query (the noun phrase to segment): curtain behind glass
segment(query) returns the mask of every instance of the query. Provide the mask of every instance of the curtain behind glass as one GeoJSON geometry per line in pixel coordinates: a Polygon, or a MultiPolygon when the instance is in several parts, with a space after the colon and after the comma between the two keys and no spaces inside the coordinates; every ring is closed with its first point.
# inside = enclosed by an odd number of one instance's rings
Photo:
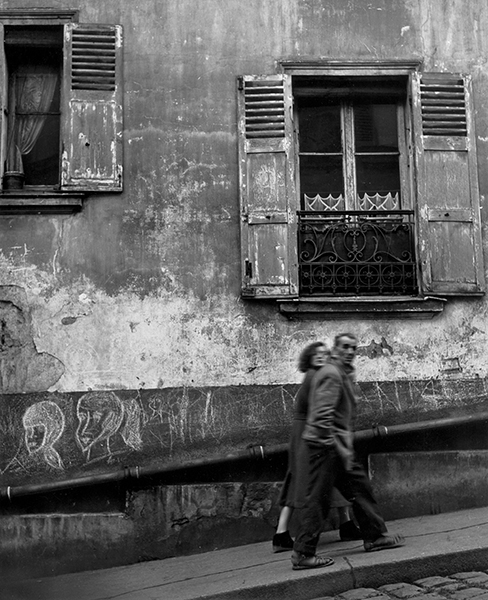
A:
{"type": "Polygon", "coordinates": [[[58,73],[56,69],[46,65],[30,65],[21,67],[14,75],[14,83],[11,88],[9,117],[7,159],[6,171],[12,171],[23,172],[22,157],[32,151],[41,132],[46,119],[46,113],[51,106],[58,79],[58,73]]]}

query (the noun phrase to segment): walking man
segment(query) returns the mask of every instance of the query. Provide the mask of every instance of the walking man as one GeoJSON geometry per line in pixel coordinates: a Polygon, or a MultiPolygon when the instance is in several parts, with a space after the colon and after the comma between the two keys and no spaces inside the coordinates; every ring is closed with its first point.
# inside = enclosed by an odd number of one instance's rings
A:
{"type": "Polygon", "coordinates": [[[405,544],[402,535],[390,535],[373,496],[369,479],[363,467],[355,460],[353,448],[353,435],[352,424],[356,403],[353,362],[357,351],[357,339],[353,334],[344,333],[336,336],[331,354],[325,365],[318,370],[311,384],[309,400],[309,411],[298,454],[297,508],[301,508],[297,535],[294,544],[294,550],[291,558],[293,569],[306,569],[327,566],[333,563],[333,559],[316,555],[316,549],[330,506],[332,490],[335,486],[346,499],[350,501],[364,541],[364,548],[368,552],[392,548],[405,544]]]}

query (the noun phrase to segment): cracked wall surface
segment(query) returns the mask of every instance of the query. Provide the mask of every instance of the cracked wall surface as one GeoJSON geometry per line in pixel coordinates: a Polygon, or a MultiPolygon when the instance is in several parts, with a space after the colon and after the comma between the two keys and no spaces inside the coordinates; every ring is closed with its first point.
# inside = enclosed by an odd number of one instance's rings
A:
{"type": "MultiPolygon", "coordinates": [[[[334,0],[231,0],[181,1],[139,0],[135,2],[74,0],[80,22],[122,24],[124,32],[124,191],[120,194],[91,194],[77,214],[0,214],[0,419],[4,439],[0,448],[3,480],[16,482],[99,471],[124,462],[178,459],[204,451],[211,454],[257,440],[267,428],[278,442],[286,441],[293,395],[301,377],[296,364],[301,349],[312,340],[321,340],[330,346],[336,332],[353,330],[359,337],[357,368],[362,394],[362,424],[386,417],[394,423],[443,410],[469,410],[469,398],[477,405],[487,399],[488,303],[486,297],[449,299],[443,313],[432,320],[286,320],[273,303],[244,301],[240,296],[239,190],[237,156],[236,78],[242,74],[276,73],[278,60],[330,58],[353,61],[422,60],[427,70],[471,73],[473,81],[482,217],[486,220],[488,145],[488,7],[484,1],[380,0],[369,2],[334,0]],[[95,446],[78,427],[83,395],[87,406],[105,408],[119,425],[95,446]],[[45,434],[37,450],[27,453],[24,422],[45,434]],[[138,429],[137,418],[149,419],[138,429]]],[[[2,8],[44,8],[43,0],[4,0],[2,8]]],[[[50,7],[64,8],[63,0],[51,0],[50,7]]],[[[488,251],[484,226],[485,256],[488,251]]]]}
{"type": "Polygon", "coordinates": [[[38,352],[35,345],[31,318],[28,308],[27,295],[24,289],[13,286],[0,286],[0,392],[6,394],[20,391],[27,393],[47,390],[59,380],[64,371],[64,366],[60,360],[46,352],[38,352]]]}

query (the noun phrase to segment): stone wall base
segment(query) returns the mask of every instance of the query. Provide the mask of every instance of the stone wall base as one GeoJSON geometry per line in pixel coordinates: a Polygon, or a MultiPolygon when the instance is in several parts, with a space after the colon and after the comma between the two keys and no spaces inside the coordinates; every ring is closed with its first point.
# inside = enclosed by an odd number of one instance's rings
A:
{"type": "MultiPolygon", "coordinates": [[[[127,565],[144,561],[193,554],[258,542],[269,543],[269,552],[279,513],[278,501],[281,483],[277,482],[227,483],[155,486],[127,492],[124,512],[67,514],[7,515],[0,517],[2,577],[22,578],[43,577],[65,573],[127,565]]],[[[369,466],[374,491],[385,520],[460,510],[488,505],[488,487],[486,473],[488,450],[463,451],[396,453],[369,455],[369,466]]],[[[324,530],[338,529],[339,524],[336,512],[332,509],[324,530]]],[[[290,530],[293,536],[296,528],[295,515],[290,524],[290,530]]]]}

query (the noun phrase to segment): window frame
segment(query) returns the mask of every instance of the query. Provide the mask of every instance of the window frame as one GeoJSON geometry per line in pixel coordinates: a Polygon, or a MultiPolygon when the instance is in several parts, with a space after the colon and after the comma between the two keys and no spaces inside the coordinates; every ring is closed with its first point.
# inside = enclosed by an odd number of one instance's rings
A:
{"type": "MultiPolygon", "coordinates": [[[[11,28],[4,24],[4,43],[5,59],[8,73],[7,82],[8,94],[7,103],[8,109],[6,133],[8,139],[15,119],[18,114],[16,85],[15,81],[17,70],[28,65],[32,65],[33,58],[36,66],[50,64],[55,72],[58,80],[53,92],[56,92],[56,112],[49,111],[47,106],[43,114],[56,116],[57,139],[52,138],[48,141],[57,151],[51,155],[56,157],[56,180],[51,183],[28,182],[29,169],[25,169],[25,179],[23,188],[26,192],[38,188],[43,191],[56,189],[59,185],[60,173],[61,140],[60,136],[61,120],[61,89],[63,57],[63,31],[62,26],[57,26],[57,31],[50,31],[45,28],[41,31],[28,32],[25,26],[15,26],[11,28]],[[26,43],[26,37],[31,38],[26,43]],[[19,54],[23,57],[19,61],[19,54]],[[7,32],[8,27],[11,31],[7,32]]],[[[16,168],[18,164],[9,164],[9,156],[5,156],[4,176],[12,172],[16,177],[20,173],[16,168]]],[[[22,158],[22,167],[26,167],[26,159],[22,158]]],[[[7,148],[7,155],[11,149],[7,148]]],[[[3,188],[5,189],[5,180],[3,188]]]]}
{"type": "MultiPolygon", "coordinates": [[[[422,61],[347,61],[331,60],[326,62],[322,61],[300,61],[284,60],[279,63],[278,72],[294,77],[298,76],[346,78],[357,77],[358,79],[376,77],[385,79],[403,77],[408,80],[414,71],[418,71],[422,65],[422,61]]],[[[410,209],[414,206],[413,193],[414,177],[412,173],[413,158],[412,117],[409,104],[408,91],[405,92],[407,96],[402,104],[403,108],[401,115],[397,114],[400,157],[399,161],[401,190],[406,192],[402,200],[402,208],[410,209]],[[403,120],[401,128],[399,120],[403,120]],[[401,149],[405,150],[403,155],[401,149]]],[[[355,187],[355,165],[348,173],[348,181],[345,185],[349,187],[350,194],[355,187]]],[[[354,127],[352,118],[350,123],[342,127],[346,137],[343,141],[344,147],[350,143],[352,132],[347,131],[348,127],[354,127]]],[[[295,144],[298,150],[298,123],[297,107],[294,105],[295,137],[295,144]]],[[[300,206],[300,188],[297,184],[298,206],[300,206]]],[[[296,174],[299,174],[299,164],[298,159],[295,163],[296,174]]],[[[357,207],[350,207],[345,210],[357,210],[357,207]]],[[[299,156],[297,150],[294,155],[299,156]]],[[[354,160],[354,153],[350,160],[354,160]]]]}
{"type": "MultiPolygon", "coordinates": [[[[342,77],[329,72],[322,82],[320,74],[311,80],[298,74],[292,77],[297,205],[299,209],[298,237],[299,277],[299,298],[305,301],[320,299],[326,302],[333,298],[342,298],[347,301],[359,297],[365,300],[369,298],[413,298],[418,294],[420,275],[413,198],[411,122],[407,124],[409,97],[409,78],[405,75],[373,77],[369,75],[342,77]],[[363,196],[357,177],[357,163],[360,156],[382,156],[394,154],[398,176],[394,187],[399,199],[384,212],[382,208],[376,209],[366,200],[366,207],[361,200],[363,196]],[[301,121],[302,99],[320,100],[332,95],[337,112],[334,130],[340,129],[341,147],[329,152],[321,152],[319,148],[311,148],[311,152],[302,152],[301,121]],[[385,100],[392,106],[395,123],[395,152],[358,151],[355,119],[358,107],[382,104],[385,100]],[[335,194],[326,188],[322,189],[328,198],[322,207],[309,208],[305,196],[307,188],[313,198],[318,191],[302,180],[303,174],[301,163],[303,156],[326,156],[340,156],[342,167],[342,199],[334,203],[335,194]],[[355,267],[347,264],[348,252],[354,252],[354,240],[364,244],[371,235],[374,244],[365,246],[362,252],[363,262],[355,267]],[[341,284],[332,275],[346,268],[352,279],[341,284]],[[401,240],[396,241],[396,233],[390,234],[390,224],[402,220],[401,240]],[[330,278],[330,284],[321,288],[321,280],[330,278]],[[367,293],[368,275],[371,279],[372,291],[367,293]],[[343,241],[347,240],[352,245],[340,250],[343,241]],[[320,255],[332,257],[322,265],[320,255]],[[395,286],[388,281],[392,277],[396,279],[395,286]],[[358,240],[352,231],[360,232],[358,240]],[[391,255],[392,265],[388,262],[391,255]]],[[[378,189],[371,188],[370,193],[383,193],[381,182],[378,189]]],[[[317,114],[312,120],[315,124],[319,118],[317,114]]]]}
{"type": "MultiPolygon", "coordinates": [[[[361,210],[358,199],[356,172],[356,156],[374,155],[372,152],[358,152],[356,148],[354,126],[355,126],[353,102],[347,100],[339,95],[342,147],[342,152],[319,153],[303,152],[300,147],[300,121],[299,116],[300,110],[298,102],[294,102],[293,110],[294,110],[296,157],[296,172],[299,183],[297,187],[299,205],[303,211],[301,176],[301,157],[309,155],[334,155],[341,156],[343,167],[344,195],[344,210],[356,211],[361,210]]],[[[408,108],[407,82],[405,88],[405,97],[403,101],[397,100],[395,104],[396,108],[397,137],[398,145],[398,157],[400,196],[401,209],[412,209],[412,179],[410,173],[413,160],[411,151],[412,147],[412,142],[410,138],[411,126],[407,121],[410,115],[408,108]]],[[[313,96],[320,97],[320,92],[313,96]]]]}

